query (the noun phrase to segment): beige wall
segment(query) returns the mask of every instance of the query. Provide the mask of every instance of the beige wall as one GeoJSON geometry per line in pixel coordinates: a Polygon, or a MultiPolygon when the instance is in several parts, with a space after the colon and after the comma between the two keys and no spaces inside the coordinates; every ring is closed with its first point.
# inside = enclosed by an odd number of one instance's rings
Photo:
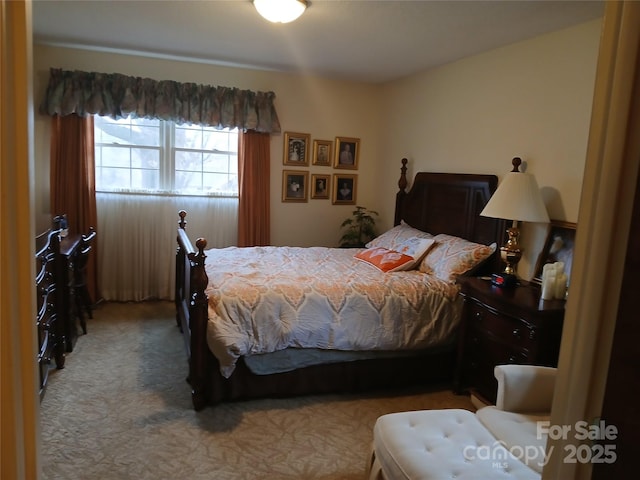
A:
{"type": "MultiPolygon", "coordinates": [[[[511,159],[518,155],[526,162],[527,170],[536,176],[551,218],[571,222],[577,221],[587,142],[601,25],[599,20],[525,41],[462,60],[388,85],[384,95],[390,126],[385,145],[385,158],[391,161],[381,165],[381,179],[396,175],[401,157],[409,158],[409,176],[420,170],[448,172],[497,174],[500,178],[511,169],[511,159]]],[[[531,275],[546,232],[544,226],[525,225],[523,232],[525,254],[518,273],[527,278],[531,275]]],[[[380,186],[386,198],[392,198],[396,186],[382,180],[380,186]]],[[[392,202],[384,203],[385,218],[389,218],[392,202]]]]}
{"type": "MultiPolygon", "coordinates": [[[[106,53],[100,53],[37,45],[34,51],[36,100],[42,98],[49,67],[101,71],[260,90],[273,90],[276,94],[276,105],[283,131],[310,133],[312,139],[334,139],[336,135],[361,138],[357,204],[381,211],[380,228],[391,227],[401,157],[409,158],[409,176],[420,170],[495,174],[501,176],[509,170],[512,156],[521,156],[541,186],[551,219],[577,222],[600,33],[600,21],[594,21],[498,49],[381,86],[336,81],[313,77],[106,53]]],[[[329,200],[312,200],[304,204],[281,203],[283,135],[272,138],[271,206],[272,210],[272,244],[336,246],[339,235],[339,225],[351,210],[351,206],[333,206],[329,200]]],[[[36,157],[38,165],[36,213],[48,216],[48,121],[39,114],[36,118],[36,157]]],[[[523,229],[525,256],[520,266],[520,275],[530,277],[546,232],[545,227],[526,225],[523,229]]],[[[330,167],[308,167],[312,173],[336,173],[330,167]]]]}
{"type": "MultiPolygon", "coordinates": [[[[328,80],[316,77],[293,75],[267,71],[258,71],[173,60],[36,45],[34,51],[35,97],[39,103],[44,96],[50,67],[121,74],[179,81],[235,87],[257,91],[274,91],[276,95],[276,107],[283,131],[309,133],[312,139],[332,140],[337,136],[361,138],[360,167],[358,173],[358,204],[371,205],[376,203],[375,167],[379,162],[381,147],[381,122],[379,98],[381,87],[363,84],[328,80]]],[[[333,206],[330,200],[311,200],[307,203],[281,203],[283,133],[272,136],[271,149],[272,164],[271,175],[272,244],[306,246],[317,245],[336,246],[340,236],[339,227],[343,219],[351,213],[352,206],[333,206]]],[[[38,224],[46,229],[49,213],[48,161],[49,157],[49,118],[36,114],[36,158],[38,162],[36,212],[38,224]]],[[[329,167],[310,167],[304,169],[312,173],[331,174],[337,171],[329,167]]]]}

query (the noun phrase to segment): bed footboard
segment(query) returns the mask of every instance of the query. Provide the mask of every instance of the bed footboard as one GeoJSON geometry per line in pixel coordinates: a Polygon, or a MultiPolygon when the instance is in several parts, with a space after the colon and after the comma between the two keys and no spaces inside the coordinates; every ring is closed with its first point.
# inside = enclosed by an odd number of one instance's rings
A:
{"type": "Polygon", "coordinates": [[[176,270],[175,293],[176,319],[178,326],[183,334],[189,365],[189,374],[187,380],[191,386],[193,407],[198,411],[206,406],[206,380],[208,347],[206,341],[206,331],[208,318],[207,299],[205,292],[208,282],[205,266],[206,255],[204,253],[207,243],[204,238],[197,238],[195,250],[185,230],[186,222],[186,212],[182,209],[179,213],[179,227],[177,231],[176,270]]]}

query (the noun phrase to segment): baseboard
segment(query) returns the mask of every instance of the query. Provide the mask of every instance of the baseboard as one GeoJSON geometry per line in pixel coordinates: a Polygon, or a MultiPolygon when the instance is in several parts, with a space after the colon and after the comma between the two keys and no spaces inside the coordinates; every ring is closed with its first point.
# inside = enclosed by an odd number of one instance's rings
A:
{"type": "Polygon", "coordinates": [[[473,405],[478,409],[491,405],[491,404],[484,399],[477,395],[473,393],[470,394],[470,399],[473,405]]]}

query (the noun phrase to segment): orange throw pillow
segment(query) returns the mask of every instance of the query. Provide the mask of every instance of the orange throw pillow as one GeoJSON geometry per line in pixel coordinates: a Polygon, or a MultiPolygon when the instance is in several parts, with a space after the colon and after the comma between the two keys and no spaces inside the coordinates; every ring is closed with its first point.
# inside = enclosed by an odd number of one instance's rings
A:
{"type": "Polygon", "coordinates": [[[355,255],[355,258],[368,263],[379,269],[381,272],[391,272],[410,269],[415,263],[414,257],[398,252],[381,247],[375,247],[364,250],[355,255]]]}

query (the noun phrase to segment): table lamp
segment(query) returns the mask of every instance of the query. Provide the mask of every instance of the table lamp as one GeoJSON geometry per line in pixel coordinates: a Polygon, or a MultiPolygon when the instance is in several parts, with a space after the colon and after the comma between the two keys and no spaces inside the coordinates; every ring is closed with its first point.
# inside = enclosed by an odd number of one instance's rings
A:
{"type": "Polygon", "coordinates": [[[512,221],[511,227],[507,229],[508,238],[506,244],[500,248],[501,258],[507,265],[502,273],[493,275],[493,284],[501,286],[512,286],[517,284],[516,267],[522,256],[522,250],[519,244],[519,234],[518,221],[548,223],[550,220],[537,183],[533,175],[518,171],[522,161],[518,156],[512,159],[513,168],[504,178],[480,214],[482,216],[503,219],[512,221]]]}

